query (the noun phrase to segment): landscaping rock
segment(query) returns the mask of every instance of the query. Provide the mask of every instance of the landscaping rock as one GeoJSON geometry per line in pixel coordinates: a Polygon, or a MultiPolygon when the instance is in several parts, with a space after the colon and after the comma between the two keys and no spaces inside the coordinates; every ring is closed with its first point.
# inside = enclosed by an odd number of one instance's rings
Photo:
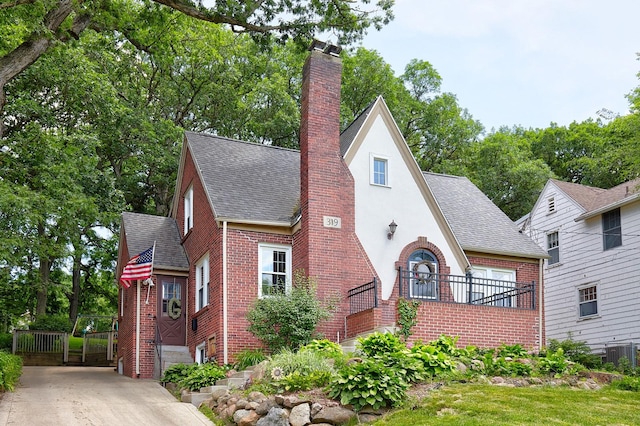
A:
{"type": "Polygon", "coordinates": [[[266,416],[261,418],[256,424],[256,426],[290,426],[288,417],[287,413],[283,408],[279,407],[274,407],[269,410],[266,416]]]}
{"type": "Polygon", "coordinates": [[[265,415],[273,408],[278,406],[278,404],[272,399],[268,399],[259,404],[255,411],[260,415],[265,415]]]}
{"type": "Polygon", "coordinates": [[[353,410],[340,406],[336,407],[323,407],[312,419],[314,423],[322,422],[327,423],[334,425],[339,425],[347,423],[351,419],[357,415],[353,410]]]}
{"type": "Polygon", "coordinates": [[[308,403],[303,403],[293,407],[289,416],[289,422],[291,426],[303,426],[308,424],[311,422],[310,415],[310,411],[311,413],[310,407],[308,403]]]}

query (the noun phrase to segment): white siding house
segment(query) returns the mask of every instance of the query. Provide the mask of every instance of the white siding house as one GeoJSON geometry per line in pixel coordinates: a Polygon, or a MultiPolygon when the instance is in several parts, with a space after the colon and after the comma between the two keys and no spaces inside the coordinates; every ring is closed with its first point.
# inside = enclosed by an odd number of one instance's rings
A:
{"type": "Polygon", "coordinates": [[[547,339],[564,340],[570,336],[575,340],[587,342],[595,353],[604,353],[606,348],[640,342],[640,178],[607,190],[552,179],[547,182],[528,218],[520,223],[522,227],[550,256],[545,262],[544,269],[545,288],[544,295],[546,334],[547,339]]]}

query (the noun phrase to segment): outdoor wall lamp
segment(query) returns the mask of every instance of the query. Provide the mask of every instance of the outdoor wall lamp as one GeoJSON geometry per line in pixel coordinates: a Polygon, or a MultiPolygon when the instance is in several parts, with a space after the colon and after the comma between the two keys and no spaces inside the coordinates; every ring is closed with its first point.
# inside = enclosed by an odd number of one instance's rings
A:
{"type": "Polygon", "coordinates": [[[387,237],[390,241],[392,239],[396,231],[398,225],[396,224],[394,220],[392,220],[392,222],[388,225],[389,227],[389,231],[387,235],[387,237]]]}

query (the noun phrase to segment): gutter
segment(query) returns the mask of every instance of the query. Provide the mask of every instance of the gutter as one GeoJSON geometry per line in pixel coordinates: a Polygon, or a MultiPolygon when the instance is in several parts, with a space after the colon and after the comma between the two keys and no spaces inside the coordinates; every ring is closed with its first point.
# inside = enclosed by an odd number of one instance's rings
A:
{"type": "Polygon", "coordinates": [[[136,315],[136,340],[135,363],[135,371],[137,376],[140,377],[140,318],[141,310],[140,306],[141,294],[141,284],[139,279],[135,281],[137,281],[137,292],[136,315]]]}

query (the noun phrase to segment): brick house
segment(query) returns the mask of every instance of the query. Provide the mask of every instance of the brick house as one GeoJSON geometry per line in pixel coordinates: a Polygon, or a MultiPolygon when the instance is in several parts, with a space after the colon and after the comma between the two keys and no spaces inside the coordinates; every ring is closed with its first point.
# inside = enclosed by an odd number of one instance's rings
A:
{"type": "Polygon", "coordinates": [[[319,331],[336,342],[373,330],[396,326],[396,303],[399,297],[420,299],[419,323],[414,329],[413,339],[431,340],[443,333],[460,336],[460,343],[489,347],[518,342],[532,349],[541,343],[543,327],[540,302],[542,261],[547,254],[518,230],[512,222],[466,178],[421,172],[382,98],[376,99],[342,134],[339,129],[341,60],[332,47],[315,42],[303,70],[300,151],[292,150],[185,131],[173,206],[169,219],[124,212],[122,220],[118,275],[129,257],[156,244],[169,246],[157,252],[152,286],[142,282],[120,291],[120,370],[131,377],[150,377],[162,368],[162,352],[157,345],[186,347],[195,361],[213,358],[220,363],[232,362],[234,353],[260,344],[247,330],[246,311],[255,299],[291,287],[293,271],[300,270],[317,280],[319,299],[339,295],[340,303],[334,316],[322,324],[319,331]]]}

